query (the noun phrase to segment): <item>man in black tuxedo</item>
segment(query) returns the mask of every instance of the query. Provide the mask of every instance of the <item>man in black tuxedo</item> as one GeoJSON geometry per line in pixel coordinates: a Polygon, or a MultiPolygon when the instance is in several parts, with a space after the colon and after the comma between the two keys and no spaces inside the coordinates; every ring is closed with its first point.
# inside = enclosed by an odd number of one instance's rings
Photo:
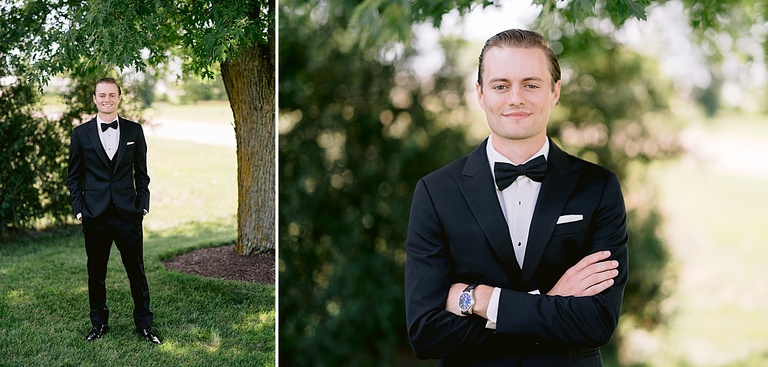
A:
{"type": "Polygon", "coordinates": [[[546,39],[536,32],[514,29],[499,33],[487,41],[481,53],[476,92],[492,133],[474,152],[422,178],[415,189],[408,232],[405,288],[408,331],[415,354],[421,359],[441,359],[441,366],[603,366],[599,347],[609,342],[617,326],[627,274],[626,212],[618,179],[612,172],[563,152],[545,133],[550,112],[560,98],[560,66],[546,39]]]}
{"type": "Polygon", "coordinates": [[[128,276],[134,307],[133,316],[137,333],[152,343],[162,344],[152,329],[153,314],[150,308],[150,295],[143,262],[143,216],[149,212],[149,178],[146,160],[147,146],[141,125],[117,116],[117,109],[121,99],[121,89],[114,78],[101,78],[96,83],[93,100],[98,110],[97,116],[73,130],[70,147],[68,181],[73,211],[82,224],[88,261],[88,277],[90,312],[92,328],[86,337],[87,342],[99,338],[109,330],[108,324],[109,310],[106,304],[106,292],[105,283],[108,261],[113,241],[120,252],[122,261],[128,276]]]}

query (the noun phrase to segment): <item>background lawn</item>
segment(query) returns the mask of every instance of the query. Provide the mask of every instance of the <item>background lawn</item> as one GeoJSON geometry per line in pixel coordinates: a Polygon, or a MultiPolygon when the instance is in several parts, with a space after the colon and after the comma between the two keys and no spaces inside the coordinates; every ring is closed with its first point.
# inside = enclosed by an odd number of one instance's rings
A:
{"type": "Polygon", "coordinates": [[[236,237],[236,160],[234,148],[148,137],[151,199],[151,211],[145,220],[144,233],[145,266],[151,292],[156,331],[165,343],[160,347],[152,345],[135,334],[131,313],[133,307],[127,278],[117,250],[113,245],[108,272],[107,287],[111,329],[103,338],[87,344],[83,338],[90,328],[88,312],[86,259],[80,226],[40,233],[0,245],[0,366],[275,366],[275,286],[210,279],[169,271],[163,267],[161,261],[175,254],[202,247],[232,243],[236,237]]]}
{"type": "Polygon", "coordinates": [[[764,244],[768,236],[768,163],[768,122],[765,118],[732,113],[725,113],[710,121],[692,126],[683,136],[690,150],[681,161],[654,165],[653,173],[659,188],[659,198],[665,217],[663,236],[668,240],[677,276],[674,292],[666,304],[671,317],[665,328],[633,340],[636,356],[654,366],[768,366],[768,277],[765,273],[765,263],[768,258],[768,247],[764,244]]]}

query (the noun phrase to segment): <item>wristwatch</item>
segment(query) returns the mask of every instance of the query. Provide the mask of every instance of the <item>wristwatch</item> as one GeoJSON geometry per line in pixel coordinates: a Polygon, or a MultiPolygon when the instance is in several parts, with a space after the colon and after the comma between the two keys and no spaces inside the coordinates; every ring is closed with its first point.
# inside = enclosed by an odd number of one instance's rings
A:
{"type": "Polygon", "coordinates": [[[475,303],[474,293],[474,289],[478,284],[471,284],[466,287],[462,292],[459,297],[458,302],[458,306],[460,310],[463,315],[471,315],[473,312],[473,307],[475,303]]]}

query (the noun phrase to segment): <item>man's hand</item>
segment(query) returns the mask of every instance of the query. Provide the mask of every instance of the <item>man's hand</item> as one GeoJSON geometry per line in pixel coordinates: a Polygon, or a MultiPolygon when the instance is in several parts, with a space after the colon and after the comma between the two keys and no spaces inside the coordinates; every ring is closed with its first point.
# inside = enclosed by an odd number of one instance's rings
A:
{"type": "Polygon", "coordinates": [[[618,262],[613,260],[605,261],[610,255],[610,251],[601,251],[589,255],[567,270],[554,286],[547,294],[550,296],[571,296],[580,297],[597,295],[614,284],[614,279],[618,274],[618,262]]]}

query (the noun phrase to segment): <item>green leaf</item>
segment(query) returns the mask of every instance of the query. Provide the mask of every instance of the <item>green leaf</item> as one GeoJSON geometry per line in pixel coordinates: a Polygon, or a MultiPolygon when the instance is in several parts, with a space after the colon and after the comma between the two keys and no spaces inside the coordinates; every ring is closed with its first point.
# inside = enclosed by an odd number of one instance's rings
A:
{"type": "Polygon", "coordinates": [[[620,0],[626,7],[629,17],[633,17],[640,20],[647,20],[647,15],[644,7],[648,5],[647,1],[640,2],[633,0],[620,0]]]}

